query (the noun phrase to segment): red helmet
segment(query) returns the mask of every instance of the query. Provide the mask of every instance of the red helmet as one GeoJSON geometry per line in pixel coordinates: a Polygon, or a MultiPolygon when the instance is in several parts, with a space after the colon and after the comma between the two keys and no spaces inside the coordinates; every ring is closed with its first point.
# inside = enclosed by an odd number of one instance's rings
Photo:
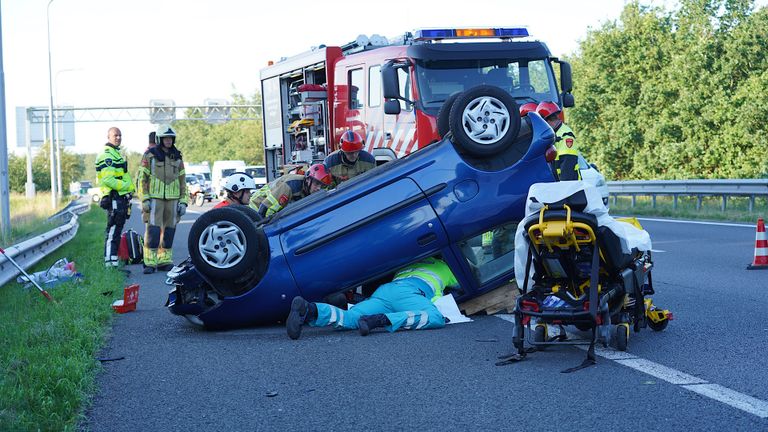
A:
{"type": "Polygon", "coordinates": [[[560,113],[561,111],[560,107],[556,103],[549,101],[544,101],[539,103],[536,109],[536,111],[543,119],[547,119],[549,116],[560,113]]]}
{"type": "Polygon", "coordinates": [[[362,137],[359,133],[350,130],[346,130],[342,135],[340,141],[340,146],[342,151],[347,152],[353,152],[362,150],[364,145],[364,141],[362,137]]]}
{"type": "Polygon", "coordinates": [[[331,185],[332,181],[332,177],[330,173],[326,167],[323,163],[316,163],[318,164],[311,165],[304,175],[305,175],[305,182],[308,185],[314,182],[319,182],[323,186],[327,186],[331,185]]]}
{"type": "Polygon", "coordinates": [[[535,112],[537,108],[537,104],[534,102],[528,102],[519,107],[519,112],[521,117],[522,117],[528,114],[527,113],[531,112],[535,112]]]}

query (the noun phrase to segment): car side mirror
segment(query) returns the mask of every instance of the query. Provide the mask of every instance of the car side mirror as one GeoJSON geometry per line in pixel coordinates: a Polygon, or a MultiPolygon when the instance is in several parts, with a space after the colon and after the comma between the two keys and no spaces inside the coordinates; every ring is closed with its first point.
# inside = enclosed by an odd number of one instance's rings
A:
{"type": "Polygon", "coordinates": [[[391,115],[395,115],[400,114],[401,110],[401,108],[400,104],[398,100],[386,100],[384,106],[384,110],[385,114],[391,115]]]}

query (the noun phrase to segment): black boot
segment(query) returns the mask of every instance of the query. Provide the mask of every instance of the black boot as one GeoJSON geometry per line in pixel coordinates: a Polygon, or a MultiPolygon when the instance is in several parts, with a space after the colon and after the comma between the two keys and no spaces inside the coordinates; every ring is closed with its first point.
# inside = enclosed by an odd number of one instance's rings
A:
{"type": "Polygon", "coordinates": [[[155,267],[149,266],[144,265],[143,272],[143,274],[151,274],[155,272],[156,271],[155,267]]]}
{"type": "Polygon", "coordinates": [[[300,337],[302,329],[302,325],[317,318],[317,308],[315,304],[308,302],[300,296],[296,296],[292,301],[290,313],[286,321],[286,327],[287,333],[290,338],[295,340],[300,337]]]}
{"type": "Polygon", "coordinates": [[[392,324],[387,317],[383,314],[376,314],[374,315],[362,316],[358,321],[358,327],[359,331],[362,336],[367,336],[373,329],[387,326],[392,324]]]}

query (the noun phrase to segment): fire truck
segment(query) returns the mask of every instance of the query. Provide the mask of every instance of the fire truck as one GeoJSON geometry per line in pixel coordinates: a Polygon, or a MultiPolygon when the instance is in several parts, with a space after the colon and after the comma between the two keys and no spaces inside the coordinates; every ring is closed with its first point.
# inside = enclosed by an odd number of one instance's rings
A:
{"type": "Polygon", "coordinates": [[[319,161],[338,148],[339,138],[344,131],[350,129],[358,132],[365,138],[366,148],[380,162],[402,157],[439,140],[445,132],[439,125],[438,116],[443,105],[449,106],[458,94],[473,87],[486,84],[499,87],[510,93],[518,103],[553,101],[564,107],[573,106],[571,66],[552,55],[545,44],[530,37],[526,28],[450,28],[446,29],[426,29],[408,32],[392,41],[380,36],[360,36],[354,41],[341,46],[320,46],[269,65],[260,71],[265,153],[268,181],[299,166],[319,161]],[[559,69],[559,86],[554,72],[559,69]]]}

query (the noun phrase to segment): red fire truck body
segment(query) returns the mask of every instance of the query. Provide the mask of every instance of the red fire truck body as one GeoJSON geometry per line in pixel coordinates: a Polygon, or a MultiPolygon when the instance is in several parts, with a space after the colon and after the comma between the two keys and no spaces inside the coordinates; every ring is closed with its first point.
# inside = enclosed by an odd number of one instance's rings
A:
{"type": "Polygon", "coordinates": [[[441,139],[436,122],[440,108],[453,95],[482,84],[496,85],[508,91],[520,103],[550,100],[567,107],[572,105],[570,65],[553,57],[543,42],[520,38],[528,35],[525,29],[443,29],[418,31],[414,34],[407,33],[399,42],[391,43],[378,36],[368,38],[361,36],[356,41],[340,47],[320,47],[280,61],[260,71],[261,81],[265,153],[269,181],[297,166],[319,161],[338,148],[338,139],[345,130],[351,129],[361,133],[366,142],[365,148],[381,162],[401,157],[441,139]],[[561,83],[559,87],[554,75],[554,62],[559,64],[561,83]]]}

